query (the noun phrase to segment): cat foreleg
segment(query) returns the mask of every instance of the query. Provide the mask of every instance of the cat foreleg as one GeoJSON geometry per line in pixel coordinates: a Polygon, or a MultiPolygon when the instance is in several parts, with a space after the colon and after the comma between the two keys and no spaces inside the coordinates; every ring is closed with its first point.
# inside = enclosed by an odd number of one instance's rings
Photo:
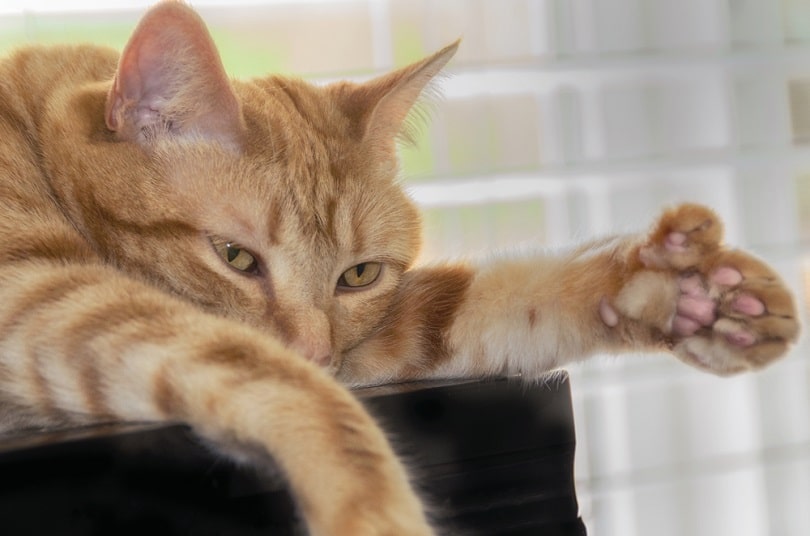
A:
{"type": "Polygon", "coordinates": [[[432,535],[419,501],[411,489],[405,472],[384,435],[358,401],[321,369],[283,347],[280,343],[245,325],[208,314],[155,289],[102,266],[23,262],[0,269],[0,400],[18,416],[24,413],[35,422],[57,422],[80,414],[82,420],[184,422],[226,454],[259,451],[274,459],[285,475],[312,534],[335,536],[432,535]]]}
{"type": "Polygon", "coordinates": [[[620,353],[646,351],[669,351],[688,364],[719,375],[757,369],[784,355],[799,333],[798,317],[792,293],[772,268],[750,254],[724,246],[722,224],[715,214],[705,207],[687,204],[665,211],[647,235],[616,237],[586,245],[564,255],[495,262],[479,270],[470,286],[469,293],[448,336],[460,362],[447,367],[448,371],[521,373],[532,377],[596,353],[620,353]]]}
{"type": "Polygon", "coordinates": [[[562,254],[532,254],[521,257],[495,258],[479,265],[418,268],[408,273],[387,322],[373,337],[345,359],[337,377],[353,385],[399,380],[510,375],[538,378],[552,370],[599,353],[669,351],[691,365],[720,375],[758,368],[784,355],[800,331],[792,293],[771,268],[751,255],[722,245],[722,224],[708,208],[684,204],[664,213],[647,235],[618,236],[589,243],[562,254]]]}

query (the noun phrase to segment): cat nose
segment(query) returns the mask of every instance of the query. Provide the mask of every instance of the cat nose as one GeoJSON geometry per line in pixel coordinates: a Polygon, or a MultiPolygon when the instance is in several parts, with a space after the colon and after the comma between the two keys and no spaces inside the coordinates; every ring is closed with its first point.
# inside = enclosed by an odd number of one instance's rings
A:
{"type": "Polygon", "coordinates": [[[293,350],[297,352],[307,359],[322,367],[327,367],[331,363],[332,357],[331,345],[328,341],[309,338],[295,340],[290,346],[293,350]]]}

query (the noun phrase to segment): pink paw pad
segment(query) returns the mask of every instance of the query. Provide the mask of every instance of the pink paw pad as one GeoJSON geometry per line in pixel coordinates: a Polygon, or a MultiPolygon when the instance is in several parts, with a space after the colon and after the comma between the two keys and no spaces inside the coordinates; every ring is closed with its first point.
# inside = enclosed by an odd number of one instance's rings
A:
{"type": "Polygon", "coordinates": [[[731,344],[740,347],[747,347],[753,345],[756,341],[754,335],[748,332],[744,331],[738,331],[731,333],[725,334],[726,340],[731,344]]]}
{"type": "Polygon", "coordinates": [[[678,333],[684,335],[691,335],[701,327],[711,325],[716,319],[716,312],[717,306],[714,300],[710,297],[701,277],[697,275],[693,275],[679,280],[679,287],[681,294],[676,306],[676,316],[673,320],[673,329],[678,333]]]}
{"type": "Polygon", "coordinates": [[[695,297],[702,296],[706,296],[707,292],[699,275],[693,275],[688,277],[684,278],[679,281],[679,287],[682,293],[686,295],[695,297]]]}
{"type": "Polygon", "coordinates": [[[687,235],[683,233],[679,232],[673,232],[668,234],[665,240],[665,247],[668,251],[675,252],[682,252],[686,251],[687,235]]]}
{"type": "Polygon", "coordinates": [[[740,313],[750,316],[760,316],[765,313],[765,306],[762,301],[752,296],[745,294],[741,294],[733,301],[732,306],[733,310],[740,313]]]}
{"type": "Polygon", "coordinates": [[[743,326],[732,320],[727,318],[721,318],[713,327],[714,332],[724,337],[728,343],[734,346],[742,348],[748,347],[753,345],[757,342],[757,338],[755,334],[746,330],[743,326]]]}
{"type": "Polygon", "coordinates": [[[709,325],[713,323],[716,318],[715,312],[716,308],[715,302],[707,297],[695,297],[687,296],[680,299],[677,305],[677,311],[678,315],[688,318],[702,325],[709,325]]]}
{"type": "Polygon", "coordinates": [[[672,328],[673,333],[681,337],[694,335],[701,327],[701,324],[689,318],[682,316],[677,316],[673,319],[672,328]]]}
{"type": "Polygon", "coordinates": [[[736,269],[728,267],[720,267],[713,272],[710,277],[710,280],[715,284],[723,286],[735,286],[741,283],[743,279],[742,274],[736,269]]]}
{"type": "Polygon", "coordinates": [[[600,302],[599,306],[599,310],[600,316],[604,324],[610,327],[615,327],[618,323],[619,319],[618,314],[614,308],[608,303],[607,298],[603,297],[600,302]]]}

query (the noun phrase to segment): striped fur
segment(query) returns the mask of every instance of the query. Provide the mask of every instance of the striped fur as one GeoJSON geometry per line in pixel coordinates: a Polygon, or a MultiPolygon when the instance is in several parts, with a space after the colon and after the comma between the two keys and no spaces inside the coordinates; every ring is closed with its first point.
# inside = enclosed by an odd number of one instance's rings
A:
{"type": "Polygon", "coordinates": [[[686,205],[666,212],[648,235],[619,237],[590,244],[563,255],[500,259],[485,264],[412,267],[419,248],[420,226],[417,211],[397,183],[396,143],[412,105],[455,51],[455,44],[420,62],[363,84],[339,83],[323,87],[276,76],[245,82],[228,80],[201,19],[183,3],[167,1],[146,13],[122,54],[90,46],[23,49],[0,61],[0,426],[5,430],[117,420],[185,422],[232,454],[249,451],[273,456],[286,473],[313,535],[430,535],[424,512],[382,433],[344,386],[412,379],[516,373],[532,378],[593,353],[667,349],[690,364],[721,374],[759,367],[783,354],[799,332],[792,298],[773,270],[745,253],[723,247],[720,221],[706,208],[686,205]],[[360,288],[346,287],[347,274],[366,275],[367,263],[380,263],[380,274],[360,288]],[[251,254],[242,271],[228,264],[238,252],[251,254]]]}

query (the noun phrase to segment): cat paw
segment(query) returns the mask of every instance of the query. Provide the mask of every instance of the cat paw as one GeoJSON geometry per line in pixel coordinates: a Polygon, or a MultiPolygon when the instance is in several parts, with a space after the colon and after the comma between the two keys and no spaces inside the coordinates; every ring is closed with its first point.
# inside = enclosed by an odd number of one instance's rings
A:
{"type": "Polygon", "coordinates": [[[710,209],[696,205],[682,205],[664,213],[638,251],[639,268],[629,279],[608,308],[615,309],[616,317],[625,316],[647,325],[676,356],[689,364],[719,375],[726,375],[760,368],[784,355],[791,343],[797,339],[799,331],[798,316],[792,293],[772,268],[746,252],[725,248],[722,243],[722,223],[710,209]]]}

